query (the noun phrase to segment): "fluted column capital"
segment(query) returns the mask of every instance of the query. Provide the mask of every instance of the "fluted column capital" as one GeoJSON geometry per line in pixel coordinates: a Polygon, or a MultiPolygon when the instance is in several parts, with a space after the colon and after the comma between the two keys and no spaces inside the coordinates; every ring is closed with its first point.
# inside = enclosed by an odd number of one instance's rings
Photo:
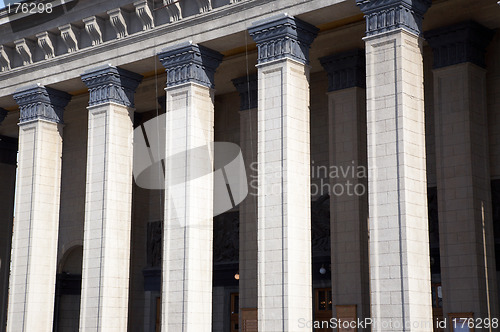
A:
{"type": "Polygon", "coordinates": [[[257,99],[258,84],[257,75],[248,75],[250,76],[245,76],[234,79],[232,81],[240,96],[240,111],[242,111],[250,109],[257,108],[257,104],[258,98],[257,99]]]}
{"type": "Polygon", "coordinates": [[[403,29],[420,36],[422,32],[422,26],[423,16],[431,4],[431,0],[356,0],[356,5],[360,7],[361,11],[365,14],[366,22],[366,35],[370,36],[398,29],[403,29]]]}
{"type": "Polygon", "coordinates": [[[305,64],[309,64],[309,48],[316,37],[319,29],[314,26],[299,19],[285,14],[283,14],[263,20],[255,22],[248,30],[250,35],[257,44],[258,50],[258,64],[280,59],[287,58],[295,60],[305,64]]]}
{"type": "Polygon", "coordinates": [[[365,88],[366,84],[365,51],[361,49],[356,49],[350,51],[339,53],[324,57],[319,59],[321,64],[327,73],[328,77],[328,91],[334,91],[354,87],[358,87],[365,88]]]}
{"type": "Polygon", "coordinates": [[[433,68],[435,69],[466,62],[470,62],[484,68],[486,66],[485,61],[485,55],[486,49],[492,38],[495,32],[473,21],[469,21],[445,27],[432,30],[425,33],[425,37],[429,44],[433,49],[434,57],[433,68]]]}
{"type": "Polygon", "coordinates": [[[89,106],[112,102],[129,107],[134,107],[134,95],[136,89],[142,80],[142,76],[138,74],[116,67],[109,65],[104,65],[85,72],[81,77],[82,81],[87,85],[90,95],[89,102],[89,106]]]}
{"type": "Polygon", "coordinates": [[[164,49],[158,56],[167,74],[167,87],[175,86],[186,83],[197,83],[212,88],[214,87],[214,78],[216,70],[222,60],[223,56],[217,52],[201,45],[195,44],[189,41],[164,49]]]}
{"type": "Polygon", "coordinates": [[[20,123],[23,123],[41,119],[57,123],[63,123],[63,114],[64,108],[70,100],[71,96],[64,92],[37,84],[35,84],[18,90],[13,96],[20,109],[20,123]]]}

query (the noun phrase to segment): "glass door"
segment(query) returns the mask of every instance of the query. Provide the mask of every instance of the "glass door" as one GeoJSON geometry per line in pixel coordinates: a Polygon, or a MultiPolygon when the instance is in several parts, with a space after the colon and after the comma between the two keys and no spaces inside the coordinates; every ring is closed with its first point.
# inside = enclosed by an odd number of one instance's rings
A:
{"type": "Polygon", "coordinates": [[[314,321],[321,322],[321,328],[315,328],[314,331],[317,332],[331,332],[332,328],[328,328],[330,320],[332,317],[332,292],[331,288],[316,288],[314,295],[314,321]]]}

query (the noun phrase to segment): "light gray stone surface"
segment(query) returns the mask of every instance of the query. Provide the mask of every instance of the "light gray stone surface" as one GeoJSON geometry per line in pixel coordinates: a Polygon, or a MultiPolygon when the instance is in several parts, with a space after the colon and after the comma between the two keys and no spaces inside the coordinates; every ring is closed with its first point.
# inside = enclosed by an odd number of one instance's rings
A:
{"type": "Polygon", "coordinates": [[[210,146],[214,138],[213,126],[214,120],[213,89],[194,83],[185,83],[166,88],[166,156],[173,156],[180,153],[187,158],[167,158],[165,165],[165,205],[163,255],[162,300],[162,311],[161,315],[162,331],[212,332],[212,279],[213,225],[213,173],[205,171],[212,168],[212,161],[205,155],[190,154],[187,152],[194,148],[210,146]],[[193,174],[203,174],[199,178],[193,174]]]}
{"type": "Polygon", "coordinates": [[[258,309],[259,331],[298,331],[298,319],[312,320],[312,295],[310,235],[310,177],[309,118],[308,67],[293,60],[286,59],[262,64],[258,68],[259,81],[258,108],[258,288],[258,309]]]}
{"type": "MultiPolygon", "coordinates": [[[[415,35],[404,30],[390,32],[365,38],[366,45],[368,169],[369,169],[369,232],[371,311],[372,318],[381,323],[372,331],[403,331],[402,327],[409,322],[426,322],[427,325],[419,326],[418,331],[432,331],[432,319],[427,211],[427,189],[425,159],[425,140],[423,90],[423,67],[421,49],[421,40],[415,35]],[[398,321],[400,325],[394,325],[388,329],[381,325],[385,322],[398,321]]],[[[418,329],[412,325],[405,331],[413,331],[418,329]]]]}
{"type": "Polygon", "coordinates": [[[24,331],[29,330],[45,332],[52,332],[56,274],[61,172],[62,138],[62,125],[44,120],[34,120],[20,125],[19,132],[19,147],[20,145],[18,180],[16,184],[17,199],[16,204],[16,221],[14,225],[12,245],[12,255],[7,327],[8,331],[24,331]]]}
{"type": "Polygon", "coordinates": [[[86,331],[97,331],[104,329],[111,331],[127,331],[128,313],[129,282],[132,187],[132,160],[133,156],[132,135],[132,120],[133,108],[109,102],[88,107],[87,181],[86,194],[82,283],[80,318],[80,329],[86,331]]]}
{"type": "Polygon", "coordinates": [[[436,135],[437,175],[439,216],[439,228],[441,255],[441,270],[443,282],[443,309],[445,314],[460,312],[473,312],[475,317],[494,317],[498,315],[497,285],[494,256],[493,228],[491,206],[491,189],[489,171],[487,117],[486,110],[486,72],[481,68],[469,62],[433,70],[436,135]]]}

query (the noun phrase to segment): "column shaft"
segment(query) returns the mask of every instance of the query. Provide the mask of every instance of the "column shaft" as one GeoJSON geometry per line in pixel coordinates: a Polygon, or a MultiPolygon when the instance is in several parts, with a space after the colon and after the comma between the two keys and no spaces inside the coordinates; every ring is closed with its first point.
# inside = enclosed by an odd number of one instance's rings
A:
{"type": "Polygon", "coordinates": [[[434,80],[436,115],[436,142],[438,201],[441,267],[444,314],[456,312],[472,312],[479,318],[491,317],[489,305],[496,305],[497,300],[492,221],[491,216],[491,201],[486,113],[486,75],[485,70],[469,63],[434,70],[434,80]]]}
{"type": "MultiPolygon", "coordinates": [[[[166,331],[211,331],[212,282],[213,212],[213,178],[211,174],[195,179],[188,178],[198,171],[211,166],[211,159],[188,155],[183,163],[166,162],[166,189],[165,224],[164,268],[163,291],[163,325],[166,331]],[[178,186],[170,186],[170,182],[180,183],[178,186]]],[[[167,150],[171,153],[186,153],[193,148],[202,147],[213,140],[213,96],[209,88],[191,83],[186,85],[167,89],[167,150]]]]}
{"type": "MultiPolygon", "coordinates": [[[[421,42],[418,37],[403,30],[372,38],[366,40],[367,72],[367,115],[369,183],[370,239],[370,264],[372,317],[381,321],[398,320],[403,325],[413,321],[432,322],[430,295],[430,271],[427,212],[423,91],[423,68],[421,50],[421,42]]],[[[404,328],[394,328],[395,331],[404,331],[404,328]]],[[[424,330],[432,331],[432,325],[424,330]]],[[[383,331],[382,326],[375,331],[383,331]]]]}
{"type": "Polygon", "coordinates": [[[129,292],[129,271],[132,191],[133,125],[133,92],[142,78],[138,75],[109,66],[105,66],[83,74],[82,79],[90,89],[87,154],[87,179],[82,274],[82,288],[80,318],[80,330],[89,331],[127,331],[129,292]],[[111,99],[117,96],[122,97],[117,100],[111,99]]]}
{"type": "Polygon", "coordinates": [[[219,53],[194,44],[186,43],[165,50],[159,55],[167,73],[166,104],[165,204],[163,248],[162,289],[162,331],[175,332],[212,332],[212,325],[213,214],[214,216],[213,193],[214,178],[213,174],[214,102],[213,80],[215,70],[222,57],[219,53]]]}
{"type": "Polygon", "coordinates": [[[19,128],[19,159],[18,180],[16,184],[17,199],[16,204],[16,219],[14,224],[7,328],[8,332],[21,331],[52,332],[56,275],[60,196],[62,146],[62,111],[70,97],[64,93],[37,85],[16,93],[14,97],[19,105],[21,114],[19,128]]]}
{"type": "Polygon", "coordinates": [[[310,174],[309,119],[309,86],[308,81],[309,69],[302,64],[290,60],[286,60],[259,67],[258,177],[259,181],[258,210],[259,222],[258,226],[259,320],[259,331],[296,331],[300,317],[310,320],[312,312],[311,281],[310,174]]]}
{"type": "Polygon", "coordinates": [[[443,294],[443,308],[445,319],[449,313],[461,313],[472,312],[475,318],[489,318],[498,317],[498,300],[494,253],[494,243],[491,207],[491,190],[489,164],[486,98],[486,72],[484,68],[484,53],[493,32],[477,24],[467,23],[434,30],[425,34],[434,52],[434,94],[436,138],[437,174],[441,279],[443,294]]]}
{"type": "Polygon", "coordinates": [[[261,332],[294,331],[307,331],[299,327],[301,321],[310,321],[312,317],[311,233],[310,184],[310,134],[309,111],[309,68],[307,64],[309,46],[316,35],[317,29],[302,21],[283,15],[261,22],[254,23],[250,30],[251,35],[257,43],[259,50],[258,79],[258,277],[258,327],[261,332]],[[289,34],[294,37],[282,39],[289,34]]]}
{"type": "Polygon", "coordinates": [[[433,331],[432,318],[428,229],[425,139],[423,91],[423,68],[420,32],[423,15],[431,2],[426,0],[421,0],[410,3],[403,1],[393,1],[389,5],[383,1],[358,1],[367,21],[366,54],[367,134],[369,181],[369,231],[371,314],[376,323],[372,331],[433,331]]]}

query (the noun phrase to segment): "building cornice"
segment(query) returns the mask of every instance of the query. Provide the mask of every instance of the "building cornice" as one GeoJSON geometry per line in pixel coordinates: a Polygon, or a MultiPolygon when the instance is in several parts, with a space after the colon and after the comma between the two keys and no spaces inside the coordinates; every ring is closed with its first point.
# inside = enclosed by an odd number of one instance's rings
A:
{"type": "Polygon", "coordinates": [[[129,107],[134,107],[134,98],[135,90],[142,80],[142,76],[138,74],[119,68],[108,65],[104,65],[88,71],[81,75],[81,79],[88,87],[90,96],[89,101],[89,106],[94,106],[100,104],[113,102],[122,105],[129,107]]]}
{"type": "MultiPolygon", "coordinates": [[[[40,34],[52,34],[48,30],[42,31],[17,38],[15,41],[2,41],[3,48],[12,47],[16,44],[15,52],[0,52],[0,72],[8,71],[46,60],[53,57],[59,58],[69,53],[77,52],[81,49],[92,48],[118,40],[130,37],[131,15],[137,16],[143,28],[138,31],[134,31],[133,36],[143,32],[162,30],[180,20],[185,21],[179,28],[186,26],[192,26],[193,22],[200,22],[213,20],[217,18],[227,16],[226,11],[237,11],[258,5],[258,1],[236,1],[213,9],[211,0],[199,0],[195,3],[199,8],[199,14],[184,17],[181,11],[180,2],[188,0],[164,0],[158,9],[157,15],[153,15],[152,2],[147,0],[140,0],[133,3],[136,13],[129,13],[120,7],[109,9],[103,12],[96,12],[91,16],[83,17],[79,20],[67,22],[59,26],[48,26],[43,29],[60,30],[50,39],[51,44],[56,45],[58,41],[62,40],[66,46],[66,52],[62,54],[56,54],[49,48],[45,38],[41,43],[35,44],[30,40],[37,40],[40,34]],[[45,60],[33,59],[32,54],[36,53],[39,47],[45,55],[45,60]],[[82,31],[90,38],[90,46],[81,41],[87,39],[79,33],[78,26],[83,25],[82,31]],[[111,26],[115,32],[115,37],[110,39],[106,35],[106,26],[111,26]],[[169,17],[166,24],[162,20],[154,18],[160,13],[169,17]],[[22,66],[17,65],[18,61],[14,61],[14,57],[22,58],[22,66]],[[16,64],[15,68],[10,65],[16,64]]],[[[29,20],[34,24],[41,19],[41,15],[20,13],[7,15],[5,23],[11,24],[18,19],[29,20]]],[[[58,16],[54,13],[42,15],[53,19],[58,16]]],[[[78,0],[69,1],[67,6],[74,7],[78,0]]],[[[55,5],[66,5],[57,0],[48,3],[55,5]]]]}
{"type": "Polygon", "coordinates": [[[400,29],[404,29],[420,36],[422,32],[422,26],[423,16],[431,4],[431,0],[356,0],[356,5],[360,7],[361,11],[365,14],[366,24],[366,35],[369,36],[387,32],[393,30],[400,29]]]}
{"type": "Polygon", "coordinates": [[[250,35],[257,44],[258,50],[258,64],[280,59],[289,58],[298,61],[304,64],[309,64],[309,49],[317,34],[319,29],[314,26],[294,17],[289,16],[285,14],[272,17],[268,19],[255,22],[248,30],[250,35]]]}
{"type": "Polygon", "coordinates": [[[35,85],[31,85],[16,92],[13,96],[20,109],[20,123],[23,123],[35,120],[45,120],[57,123],[63,123],[63,114],[64,108],[72,97],[67,93],[37,84],[35,85]]]}
{"type": "Polygon", "coordinates": [[[319,59],[321,64],[327,73],[328,77],[328,91],[334,91],[354,87],[358,87],[365,88],[366,85],[365,52],[362,48],[340,53],[324,57],[319,59]]]}
{"type": "Polygon", "coordinates": [[[494,35],[494,31],[488,29],[477,23],[472,21],[468,21],[454,25],[433,30],[425,33],[425,38],[433,50],[434,55],[433,60],[433,68],[435,69],[467,62],[473,63],[484,68],[486,67],[485,58],[486,48],[494,35]]]}
{"type": "MultiPolygon", "coordinates": [[[[101,44],[94,46],[80,44],[80,38],[87,33],[78,26],[72,26],[72,30],[67,36],[73,49],[71,53],[65,53],[46,60],[37,60],[31,64],[23,66],[18,65],[20,60],[16,58],[16,64],[11,64],[11,69],[0,72],[0,79],[3,83],[0,87],[0,94],[4,96],[11,95],[19,88],[24,86],[25,82],[34,81],[49,84],[79,78],[81,73],[103,63],[111,63],[115,66],[120,66],[149,58],[153,54],[166,47],[187,40],[192,40],[196,43],[210,43],[230,34],[246,32],[248,26],[260,17],[276,15],[278,11],[285,11],[291,15],[318,10],[324,6],[324,2],[320,0],[306,0],[299,3],[292,3],[288,0],[275,0],[271,3],[267,0],[253,0],[249,1],[235,1],[231,4],[216,8],[207,13],[186,17],[176,22],[157,25],[152,29],[131,33],[125,38],[108,40],[101,44]],[[57,66],[58,70],[54,72],[53,67],[57,66]],[[78,49],[74,50],[76,44],[78,49]]],[[[6,55],[18,56],[10,45],[6,50],[6,55]]],[[[0,53],[0,67],[4,64],[0,53]]],[[[4,107],[12,105],[3,104],[4,107]]]]}
{"type": "Polygon", "coordinates": [[[158,56],[167,74],[167,87],[175,86],[186,83],[197,83],[212,88],[214,87],[214,77],[216,69],[222,60],[223,56],[219,53],[208,48],[193,43],[189,41],[164,49],[158,56]]]}

